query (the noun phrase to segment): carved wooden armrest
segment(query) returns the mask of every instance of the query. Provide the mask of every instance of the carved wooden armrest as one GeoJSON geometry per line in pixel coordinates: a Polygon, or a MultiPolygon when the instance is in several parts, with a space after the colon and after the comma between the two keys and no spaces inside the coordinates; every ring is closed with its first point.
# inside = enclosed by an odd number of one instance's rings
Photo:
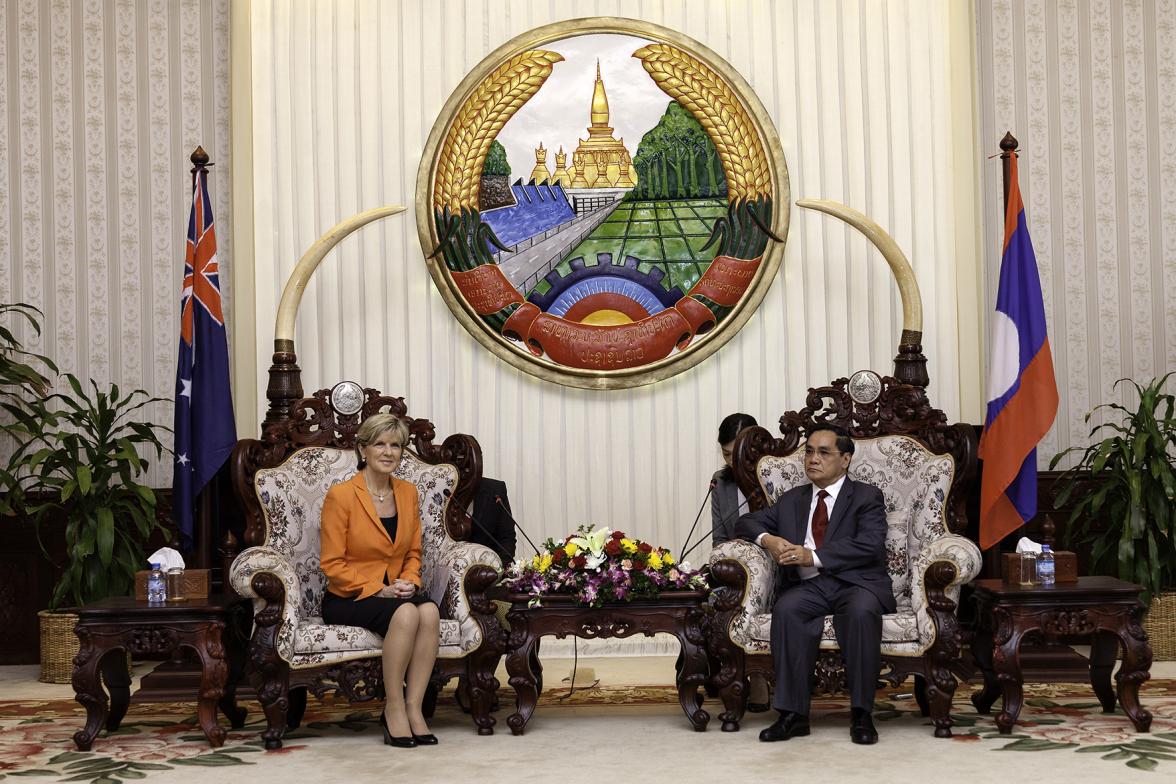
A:
{"type": "Polygon", "coordinates": [[[757,615],[770,612],[773,600],[776,575],[776,565],[764,549],[752,543],[740,540],[730,540],[719,545],[712,552],[710,560],[711,574],[716,586],[716,609],[726,609],[720,606],[734,602],[740,605],[748,615],[757,615]]]}
{"type": "MultiPolygon", "coordinates": [[[[287,640],[293,640],[293,631],[298,625],[296,606],[299,593],[297,577],[287,557],[274,549],[263,546],[258,546],[246,549],[236,558],[231,566],[229,579],[231,587],[240,595],[254,600],[254,638],[258,637],[263,628],[278,626],[271,638],[275,639],[284,628],[289,630],[281,637],[287,640]],[[286,596],[294,597],[294,601],[286,602],[286,596]]],[[[283,658],[292,655],[291,649],[283,658]]]]}
{"type": "Polygon", "coordinates": [[[982,566],[982,556],[976,544],[963,536],[949,534],[926,544],[915,565],[915,580],[912,587],[912,600],[920,640],[924,645],[936,647],[936,656],[954,659],[959,655],[960,632],[957,614],[960,586],[978,576],[982,566]]]}

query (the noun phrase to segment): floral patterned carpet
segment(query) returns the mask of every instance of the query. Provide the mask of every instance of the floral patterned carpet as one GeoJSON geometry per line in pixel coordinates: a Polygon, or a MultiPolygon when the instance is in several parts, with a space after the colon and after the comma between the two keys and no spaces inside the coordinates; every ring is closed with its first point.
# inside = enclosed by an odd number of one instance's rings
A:
{"type": "MultiPolygon", "coordinates": [[[[287,734],[284,748],[266,753],[258,736],[264,721],[256,703],[242,703],[250,712],[245,729],[230,732],[222,749],[211,749],[198,729],[191,703],[132,705],[119,731],[99,734],[91,752],[76,752],[71,736],[84,722],[84,711],[73,701],[55,700],[0,701],[0,779],[91,782],[95,784],[136,781],[183,768],[262,765],[274,755],[311,755],[316,740],[364,732],[378,737],[377,707],[316,701],[311,699],[302,728],[287,734]]],[[[974,689],[961,686],[955,705],[954,753],[1017,752],[1078,753],[1113,780],[1121,766],[1157,773],[1166,779],[1176,771],[1176,680],[1152,680],[1141,689],[1141,702],[1154,716],[1150,734],[1137,734],[1122,713],[1103,714],[1089,689],[1078,684],[1033,685],[1026,688],[1026,703],[1014,734],[999,736],[990,716],[978,716],[967,699],[974,689]]],[[[539,702],[540,713],[571,707],[607,706],[609,710],[624,710],[628,706],[675,705],[677,699],[671,687],[597,688],[578,690],[568,698],[566,688],[546,691],[539,702]]],[[[926,725],[907,689],[880,692],[875,715],[882,733],[890,723],[926,725]]],[[[814,715],[822,720],[849,714],[846,701],[824,697],[814,701],[814,715]]],[[[498,712],[500,731],[505,731],[506,695],[503,709],[498,712]]],[[[450,699],[437,712],[455,710],[450,699]]],[[[720,709],[708,700],[707,708],[715,715],[720,709]]]]}

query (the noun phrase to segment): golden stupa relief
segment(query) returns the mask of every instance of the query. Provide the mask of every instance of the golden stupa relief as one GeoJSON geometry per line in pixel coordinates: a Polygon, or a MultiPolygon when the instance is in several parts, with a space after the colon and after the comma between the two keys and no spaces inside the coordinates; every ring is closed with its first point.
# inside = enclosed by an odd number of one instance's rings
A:
{"type": "Polygon", "coordinates": [[[547,182],[572,189],[605,188],[630,189],[637,185],[633,170],[631,156],[623,141],[612,136],[614,129],[609,126],[610,110],[598,60],[590,110],[590,123],[587,129],[588,139],[580,139],[572,155],[572,166],[566,166],[566,154],[561,146],[556,157],[557,166],[555,174],[551,174],[545,162],[548,151],[541,142],[535,151],[536,163],[530,177],[535,183],[547,182]]]}

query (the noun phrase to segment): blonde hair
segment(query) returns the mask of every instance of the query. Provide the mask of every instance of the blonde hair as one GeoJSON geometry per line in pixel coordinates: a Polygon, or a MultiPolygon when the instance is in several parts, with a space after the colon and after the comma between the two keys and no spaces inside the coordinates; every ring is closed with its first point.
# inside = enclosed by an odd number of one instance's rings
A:
{"type": "Polygon", "coordinates": [[[395,414],[387,413],[378,413],[369,417],[361,424],[356,433],[357,469],[362,469],[366,463],[360,452],[361,448],[368,446],[380,436],[389,432],[394,433],[401,446],[407,446],[409,439],[410,431],[405,421],[395,414]]]}

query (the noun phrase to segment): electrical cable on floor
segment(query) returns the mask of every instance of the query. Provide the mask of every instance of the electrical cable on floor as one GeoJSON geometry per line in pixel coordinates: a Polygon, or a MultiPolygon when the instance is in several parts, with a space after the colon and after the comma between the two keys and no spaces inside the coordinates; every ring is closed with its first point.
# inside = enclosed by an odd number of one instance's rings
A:
{"type": "MultiPolygon", "coordinates": [[[[573,663],[573,667],[571,675],[571,681],[568,693],[559,697],[559,701],[561,702],[571,697],[577,688],[575,684],[578,664],[578,638],[573,637],[573,650],[574,656],[573,663]]],[[[598,677],[585,689],[591,689],[597,686],[600,681],[598,677]]]]}

